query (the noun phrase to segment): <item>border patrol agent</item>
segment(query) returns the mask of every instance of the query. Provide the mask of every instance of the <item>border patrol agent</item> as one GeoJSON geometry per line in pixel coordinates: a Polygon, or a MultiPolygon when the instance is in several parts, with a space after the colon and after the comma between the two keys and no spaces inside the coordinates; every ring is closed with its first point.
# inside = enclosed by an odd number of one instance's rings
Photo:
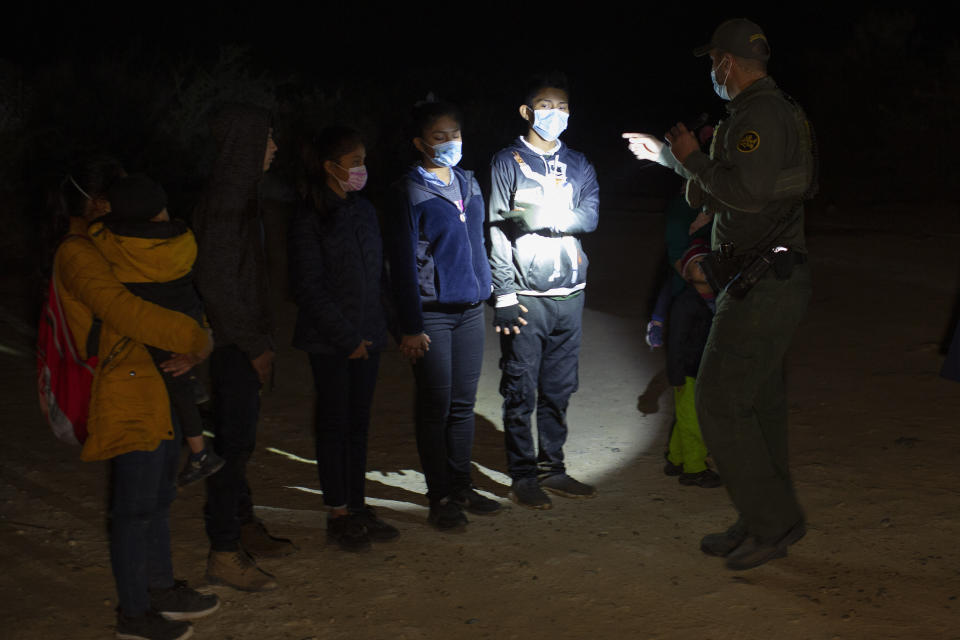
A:
{"type": "Polygon", "coordinates": [[[716,461],[740,518],[725,532],[704,536],[700,548],[707,554],[725,557],[728,569],[748,569],[785,555],[788,547],[806,534],[804,515],[796,497],[788,466],[787,404],[784,381],[784,357],[810,300],[811,282],[806,257],[803,202],[815,189],[813,136],[802,109],[778,89],[765,70],[771,52],[762,28],[744,18],[722,22],[708,43],[694,51],[696,56],[710,55],[713,88],[727,103],[728,118],[719,124],[709,156],[701,151],[692,133],[679,123],[666,134],[669,147],[648,134],[624,134],[637,158],[655,160],[687,178],[687,200],[714,218],[712,245],[714,252],[737,258],[744,267],[739,276],[754,270],[753,286],[735,293],[736,280],[718,295],[716,313],[699,370],[696,403],[704,439],[716,461]]]}

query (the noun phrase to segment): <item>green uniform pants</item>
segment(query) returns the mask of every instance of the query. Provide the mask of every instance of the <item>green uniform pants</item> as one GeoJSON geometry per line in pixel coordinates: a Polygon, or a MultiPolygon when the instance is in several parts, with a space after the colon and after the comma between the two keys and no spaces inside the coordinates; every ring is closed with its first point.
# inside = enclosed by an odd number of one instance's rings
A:
{"type": "Polygon", "coordinates": [[[776,280],[771,270],[743,299],[737,300],[723,292],[717,299],[717,308],[697,377],[696,406],[704,439],[715,461],[733,503],[747,532],[763,539],[777,539],[804,516],[797,501],[788,465],[787,405],[784,380],[784,356],[807,307],[811,293],[811,282],[808,266],[796,265],[790,280],[776,280]]]}
{"type": "Polygon", "coordinates": [[[694,378],[687,376],[683,386],[674,388],[675,420],[669,443],[668,460],[675,465],[682,465],[684,473],[691,474],[699,473],[707,468],[706,462],[707,450],[702,438],[695,406],[695,394],[696,382],[694,378]]]}

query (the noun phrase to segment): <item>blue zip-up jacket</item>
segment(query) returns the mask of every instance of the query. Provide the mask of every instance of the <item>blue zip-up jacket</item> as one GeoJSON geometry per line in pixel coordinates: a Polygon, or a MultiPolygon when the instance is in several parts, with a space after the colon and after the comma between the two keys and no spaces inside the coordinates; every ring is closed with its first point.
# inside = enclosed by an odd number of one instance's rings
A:
{"type": "Polygon", "coordinates": [[[581,153],[571,150],[560,141],[554,153],[546,155],[535,152],[520,138],[494,155],[491,165],[491,193],[488,207],[490,227],[490,259],[494,292],[500,300],[516,294],[554,296],[568,295],[585,288],[588,260],[576,235],[595,231],[599,216],[599,189],[594,168],[581,153]],[[513,213],[519,205],[527,211],[523,214],[513,213]]]}
{"type": "Polygon", "coordinates": [[[350,192],[343,201],[330,192],[324,195],[328,213],[323,214],[307,204],[302,204],[292,218],[288,231],[288,250],[291,284],[298,310],[293,346],[308,352],[348,356],[365,340],[373,341],[367,350],[381,350],[386,344],[386,321],[383,301],[385,292],[382,242],[376,212],[372,204],[361,196],[350,192]]]}
{"type": "Polygon", "coordinates": [[[397,205],[392,212],[388,224],[388,254],[400,333],[415,336],[423,331],[422,311],[424,306],[433,304],[450,305],[474,304],[489,299],[491,291],[491,274],[484,246],[483,229],[485,210],[482,194],[473,173],[457,167],[452,168],[454,179],[458,181],[463,204],[462,214],[456,204],[445,197],[420,174],[416,167],[412,167],[404,178],[396,184],[397,205]]]}

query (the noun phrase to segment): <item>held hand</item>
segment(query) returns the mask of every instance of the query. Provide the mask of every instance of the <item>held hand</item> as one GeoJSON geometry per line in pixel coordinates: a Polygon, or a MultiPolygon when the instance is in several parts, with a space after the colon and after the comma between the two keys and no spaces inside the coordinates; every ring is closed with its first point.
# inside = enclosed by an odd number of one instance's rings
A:
{"type": "Polygon", "coordinates": [[[367,350],[367,347],[372,345],[372,341],[366,340],[362,340],[360,344],[356,348],[348,357],[348,359],[369,359],[369,354],[367,350]]]}
{"type": "Polygon", "coordinates": [[[662,141],[648,134],[627,132],[622,134],[622,138],[627,139],[630,152],[634,154],[637,159],[644,160],[657,161],[658,158],[664,145],[662,141]]]}
{"type": "Polygon", "coordinates": [[[160,369],[176,377],[184,374],[203,361],[211,355],[214,345],[213,332],[207,328],[208,342],[200,352],[187,354],[175,354],[170,358],[159,365],[160,369]]]}
{"type": "Polygon", "coordinates": [[[496,332],[508,336],[511,332],[515,335],[520,333],[520,327],[529,324],[524,318],[520,317],[520,313],[527,313],[528,309],[520,303],[513,305],[495,308],[493,324],[496,332]]]}
{"type": "Polygon", "coordinates": [[[251,360],[251,364],[256,372],[261,383],[265,385],[269,381],[275,353],[271,350],[266,350],[258,356],[251,360]]]}
{"type": "Polygon", "coordinates": [[[189,371],[203,360],[198,354],[191,354],[176,354],[159,365],[161,369],[175,377],[181,376],[189,371]]]}
{"type": "Polygon", "coordinates": [[[679,122],[664,135],[670,145],[670,149],[676,160],[682,164],[692,152],[700,149],[699,143],[695,135],[687,129],[683,123],[679,122]]]}
{"type": "Polygon", "coordinates": [[[404,334],[401,339],[400,348],[402,357],[413,362],[422,357],[429,351],[430,339],[428,335],[424,333],[413,335],[404,334]]]}

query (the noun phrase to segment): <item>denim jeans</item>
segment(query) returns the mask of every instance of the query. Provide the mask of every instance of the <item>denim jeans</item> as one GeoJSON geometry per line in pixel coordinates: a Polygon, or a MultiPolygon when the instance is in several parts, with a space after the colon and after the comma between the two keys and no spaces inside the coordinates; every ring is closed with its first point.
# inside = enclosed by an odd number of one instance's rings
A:
{"type": "Polygon", "coordinates": [[[567,436],[566,413],[570,396],[578,389],[578,364],[582,333],[582,314],[585,297],[582,293],[571,298],[558,300],[547,297],[520,295],[520,303],[529,310],[521,316],[529,323],[522,327],[519,334],[505,334],[501,336],[501,375],[500,392],[504,399],[503,416],[509,475],[515,480],[546,474],[564,473],[565,469],[563,449],[567,436]],[[530,419],[536,410],[537,446],[535,450],[530,419]]]}
{"type": "Polygon", "coordinates": [[[483,359],[484,321],[482,305],[465,307],[434,307],[423,311],[424,332],[431,338],[429,351],[413,366],[416,382],[415,420],[418,452],[428,488],[427,497],[433,503],[471,485],[471,455],[474,436],[474,407],[483,359]]]}
{"type": "Polygon", "coordinates": [[[114,457],[111,462],[110,549],[112,567],[116,583],[120,610],[123,615],[133,617],[145,614],[150,607],[149,589],[167,588],[173,585],[169,521],[169,508],[176,494],[175,481],[180,452],[180,427],[174,418],[174,437],[170,440],[163,440],[154,451],[134,451],[114,457]]]}
{"type": "Polygon", "coordinates": [[[325,505],[333,507],[346,506],[354,510],[364,507],[367,446],[371,405],[377,377],[380,356],[379,352],[371,352],[367,360],[312,353],[308,354],[313,373],[317,404],[315,413],[316,453],[319,479],[325,505]]]}
{"type": "Polygon", "coordinates": [[[226,462],[219,472],[208,477],[206,482],[207,498],[204,511],[206,531],[213,551],[234,551],[239,549],[240,526],[253,520],[253,502],[246,476],[247,463],[255,448],[257,423],[259,417],[261,384],[248,356],[234,344],[215,348],[209,360],[213,400],[215,436],[212,447],[226,462]]]}

